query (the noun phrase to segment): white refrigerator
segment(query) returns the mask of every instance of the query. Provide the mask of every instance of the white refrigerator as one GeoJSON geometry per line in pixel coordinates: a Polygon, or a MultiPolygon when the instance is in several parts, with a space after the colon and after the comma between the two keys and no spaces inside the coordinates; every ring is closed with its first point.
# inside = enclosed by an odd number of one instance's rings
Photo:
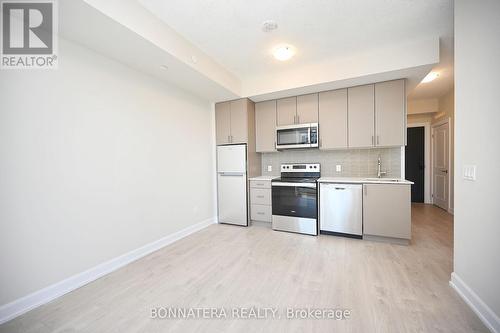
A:
{"type": "Polygon", "coordinates": [[[219,223],[224,223],[244,226],[248,226],[247,201],[247,177],[246,144],[240,145],[231,145],[217,146],[217,179],[218,201],[218,219],[219,223]]]}

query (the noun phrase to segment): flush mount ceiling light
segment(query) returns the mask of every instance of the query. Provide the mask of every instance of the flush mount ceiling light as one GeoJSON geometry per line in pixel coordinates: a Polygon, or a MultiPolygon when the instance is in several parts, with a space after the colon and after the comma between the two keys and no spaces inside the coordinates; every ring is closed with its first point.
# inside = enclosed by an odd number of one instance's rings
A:
{"type": "Polygon", "coordinates": [[[273,20],[267,20],[262,23],[262,30],[267,33],[277,29],[278,27],[277,23],[273,20]]]}
{"type": "Polygon", "coordinates": [[[273,49],[273,55],[277,60],[284,61],[288,60],[295,54],[295,50],[293,46],[289,45],[279,45],[273,49]]]}
{"type": "Polygon", "coordinates": [[[424,83],[427,83],[432,81],[439,77],[439,73],[435,72],[430,72],[430,73],[426,75],[426,77],[420,82],[424,83]]]}

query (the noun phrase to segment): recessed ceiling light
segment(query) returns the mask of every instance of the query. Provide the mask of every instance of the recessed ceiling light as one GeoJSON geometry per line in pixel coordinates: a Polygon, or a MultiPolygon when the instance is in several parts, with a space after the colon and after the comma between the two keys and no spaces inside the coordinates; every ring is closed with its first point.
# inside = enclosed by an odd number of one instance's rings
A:
{"type": "Polygon", "coordinates": [[[277,29],[278,27],[277,23],[273,20],[267,20],[262,23],[262,30],[265,32],[270,32],[277,29]]]}
{"type": "Polygon", "coordinates": [[[273,49],[273,54],[276,59],[281,61],[285,61],[289,59],[295,54],[295,50],[293,46],[289,45],[279,45],[273,49]]]}
{"type": "Polygon", "coordinates": [[[168,70],[168,66],[164,65],[160,65],[160,68],[164,70],[168,70]]]}
{"type": "Polygon", "coordinates": [[[439,73],[435,72],[429,72],[431,73],[427,74],[421,82],[423,83],[427,83],[432,81],[439,77],[439,73]]]}

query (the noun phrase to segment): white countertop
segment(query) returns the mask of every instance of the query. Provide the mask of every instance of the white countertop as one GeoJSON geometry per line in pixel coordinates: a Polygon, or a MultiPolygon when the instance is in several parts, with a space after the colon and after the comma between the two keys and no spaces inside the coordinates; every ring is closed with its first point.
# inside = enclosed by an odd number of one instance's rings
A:
{"type": "Polygon", "coordinates": [[[258,177],[253,177],[249,178],[249,180],[266,181],[271,181],[272,179],[279,178],[279,176],[256,176],[258,177]]]}
{"type": "Polygon", "coordinates": [[[348,183],[371,184],[383,184],[406,185],[411,185],[415,183],[404,179],[398,179],[398,181],[394,181],[395,178],[390,178],[358,177],[322,177],[318,179],[318,182],[331,183],[348,183]]]}

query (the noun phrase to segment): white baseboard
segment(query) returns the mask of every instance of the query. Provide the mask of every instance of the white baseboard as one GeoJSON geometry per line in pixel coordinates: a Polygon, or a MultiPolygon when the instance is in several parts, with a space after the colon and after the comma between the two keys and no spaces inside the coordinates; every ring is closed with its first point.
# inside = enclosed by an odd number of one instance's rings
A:
{"type": "Polygon", "coordinates": [[[449,213],[453,215],[454,215],[454,209],[451,207],[449,207],[448,210],[449,213]]]}
{"type": "Polygon", "coordinates": [[[481,299],[454,271],[451,275],[450,285],[469,306],[478,316],[487,327],[491,331],[495,333],[500,333],[500,319],[481,299]]]}
{"type": "Polygon", "coordinates": [[[87,284],[128,264],[179,240],[204,228],[212,224],[217,223],[217,218],[210,218],[174,233],[115,258],[54,284],[0,307],[0,324],[4,323],[33,309],[39,306],[49,302],[63,295],[87,284]]]}

